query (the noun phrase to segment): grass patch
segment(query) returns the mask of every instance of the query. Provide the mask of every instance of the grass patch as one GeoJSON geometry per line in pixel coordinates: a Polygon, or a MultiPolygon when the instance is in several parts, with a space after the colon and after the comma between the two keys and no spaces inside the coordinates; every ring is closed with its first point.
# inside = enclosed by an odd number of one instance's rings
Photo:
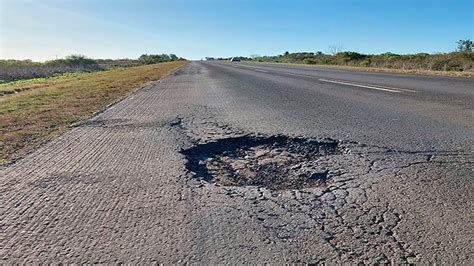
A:
{"type": "Polygon", "coordinates": [[[187,61],[176,61],[164,63],[89,73],[78,73],[66,74],[49,78],[41,78],[0,84],[0,164],[5,164],[22,156],[31,151],[40,145],[65,132],[71,124],[87,119],[95,112],[104,108],[120,99],[149,81],[158,80],[171,71],[183,65],[187,61]]]}

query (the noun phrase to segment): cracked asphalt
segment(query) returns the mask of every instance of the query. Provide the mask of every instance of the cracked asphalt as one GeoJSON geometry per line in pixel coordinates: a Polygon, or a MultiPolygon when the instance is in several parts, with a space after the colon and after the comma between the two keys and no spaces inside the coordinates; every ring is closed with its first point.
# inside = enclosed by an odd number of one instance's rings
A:
{"type": "Polygon", "coordinates": [[[312,263],[414,263],[473,264],[473,197],[474,79],[359,72],[298,66],[211,62],[190,62],[173,74],[138,91],[101,113],[11,165],[0,168],[0,263],[7,263],[203,263],[281,263],[289,262],[312,263]],[[184,151],[197,145],[248,134],[277,135],[296,137],[337,139],[343,152],[318,159],[318,163],[330,169],[330,177],[324,186],[297,189],[275,190],[252,186],[224,186],[203,181],[187,169],[184,151]]]}

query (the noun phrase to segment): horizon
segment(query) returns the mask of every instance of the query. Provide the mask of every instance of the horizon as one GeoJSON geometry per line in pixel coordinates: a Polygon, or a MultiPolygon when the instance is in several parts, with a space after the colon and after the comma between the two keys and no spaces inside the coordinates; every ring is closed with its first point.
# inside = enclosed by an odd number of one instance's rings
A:
{"type": "Polygon", "coordinates": [[[191,60],[197,60],[207,57],[249,56],[253,55],[270,56],[291,52],[320,52],[329,53],[330,46],[341,46],[344,51],[353,51],[366,54],[378,54],[389,52],[400,54],[433,53],[453,52],[459,39],[472,39],[474,26],[473,11],[474,1],[439,2],[421,1],[414,3],[407,1],[389,1],[382,3],[373,0],[359,1],[300,1],[279,1],[271,5],[264,1],[242,1],[238,3],[227,1],[193,1],[189,0],[152,2],[147,0],[133,2],[129,1],[62,1],[0,0],[0,59],[11,59],[41,61],[52,60],[74,54],[81,54],[93,59],[136,59],[142,54],[173,54],[191,60]]]}
{"type": "MultiPolygon", "coordinates": [[[[28,58],[24,59],[6,58],[0,58],[0,60],[4,60],[27,61],[37,62],[41,63],[42,62],[58,60],[62,60],[66,59],[71,56],[80,56],[88,59],[99,60],[138,60],[141,55],[160,55],[163,53],[151,54],[142,54],[134,58],[130,57],[118,57],[114,58],[94,57],[90,57],[86,55],[82,54],[72,53],[74,54],[65,55],[61,57],[54,58],[40,61],[41,60],[33,60],[28,58]]],[[[255,57],[242,55],[227,56],[217,57],[209,56],[197,59],[190,59],[176,55],[181,59],[190,61],[194,61],[207,60],[207,58],[214,60],[218,60],[223,59],[227,60],[233,57],[248,58],[258,58],[267,57],[284,56],[284,52],[279,54],[267,55],[255,55],[255,57]]],[[[315,54],[319,51],[296,51],[294,52],[289,52],[289,54],[307,53],[311,53],[315,54]]],[[[425,53],[431,55],[442,54],[449,54],[457,51],[452,51],[448,52],[425,53]]],[[[407,55],[424,54],[424,52],[418,52],[418,53],[396,54],[402,56],[407,55]]],[[[370,56],[383,55],[384,53],[373,54],[369,54],[361,53],[362,54],[370,56]]],[[[323,55],[327,55],[334,56],[330,52],[323,52],[323,55]]],[[[359,53],[356,51],[343,50],[345,51],[340,51],[341,53],[348,52],[354,52],[359,53]]],[[[387,53],[392,53],[390,52],[384,52],[387,53]]]]}

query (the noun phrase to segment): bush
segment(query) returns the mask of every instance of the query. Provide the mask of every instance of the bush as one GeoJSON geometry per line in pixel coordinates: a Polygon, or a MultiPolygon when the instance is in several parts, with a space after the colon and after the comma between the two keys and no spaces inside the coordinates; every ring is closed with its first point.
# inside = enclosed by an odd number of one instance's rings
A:
{"type": "Polygon", "coordinates": [[[380,55],[381,56],[386,59],[392,59],[400,56],[399,54],[395,54],[390,52],[387,52],[380,55]]]}
{"type": "Polygon", "coordinates": [[[360,63],[359,65],[363,67],[369,67],[370,65],[370,60],[365,60],[361,62],[360,63]]]}
{"type": "Polygon", "coordinates": [[[341,59],[344,61],[350,61],[363,59],[367,57],[367,55],[362,54],[355,52],[340,52],[335,55],[336,57],[341,59]]]}
{"type": "Polygon", "coordinates": [[[137,66],[141,64],[151,64],[171,61],[184,60],[173,54],[149,55],[143,54],[138,60],[130,59],[119,59],[115,60],[109,59],[104,59],[96,60],[80,55],[72,55],[68,56],[63,59],[50,60],[43,63],[37,62],[33,62],[30,60],[0,60],[0,82],[5,82],[22,79],[46,77],[69,72],[74,72],[95,71],[104,69],[108,69],[120,67],[126,67],[137,66]]]}
{"type": "Polygon", "coordinates": [[[172,54],[149,54],[144,54],[140,56],[138,60],[140,64],[152,64],[180,60],[176,55],[172,54]]]}
{"type": "Polygon", "coordinates": [[[334,65],[343,65],[369,67],[387,68],[413,70],[426,70],[449,71],[474,71],[474,54],[470,52],[461,51],[463,52],[457,52],[437,54],[432,54],[422,53],[407,55],[401,55],[389,52],[377,55],[368,55],[355,52],[341,52],[334,55],[319,53],[305,52],[295,53],[291,53],[284,55],[255,57],[251,59],[260,62],[273,62],[296,63],[311,64],[334,65]]]}
{"type": "Polygon", "coordinates": [[[316,64],[316,61],[314,59],[310,58],[305,58],[304,60],[303,58],[303,63],[306,64],[316,64]]]}
{"type": "Polygon", "coordinates": [[[0,60],[0,80],[9,81],[21,79],[45,77],[51,76],[57,74],[69,72],[94,71],[99,70],[100,68],[99,64],[94,60],[81,55],[72,55],[62,59],[47,61],[43,63],[33,62],[30,60],[0,60]]]}

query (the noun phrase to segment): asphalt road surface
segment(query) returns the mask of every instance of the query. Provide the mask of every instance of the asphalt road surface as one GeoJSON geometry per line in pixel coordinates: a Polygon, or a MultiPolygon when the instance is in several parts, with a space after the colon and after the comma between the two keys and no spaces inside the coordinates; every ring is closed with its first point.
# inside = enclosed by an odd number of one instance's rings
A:
{"type": "MultiPolygon", "coordinates": [[[[473,198],[474,79],[360,72],[301,66],[220,62],[190,62],[173,74],[140,90],[103,112],[13,164],[0,169],[0,262],[131,263],[261,263],[290,262],[313,263],[323,262],[402,263],[473,263],[473,198]],[[279,136],[338,140],[337,153],[307,158],[327,170],[324,182],[301,188],[276,189],[259,186],[238,185],[230,186],[206,179],[190,168],[186,150],[212,143],[225,147],[231,139],[255,135],[263,137],[279,136]]],[[[282,149],[276,152],[261,148],[254,155],[238,158],[231,154],[224,160],[240,160],[244,165],[267,151],[281,160],[282,149]]]]}

